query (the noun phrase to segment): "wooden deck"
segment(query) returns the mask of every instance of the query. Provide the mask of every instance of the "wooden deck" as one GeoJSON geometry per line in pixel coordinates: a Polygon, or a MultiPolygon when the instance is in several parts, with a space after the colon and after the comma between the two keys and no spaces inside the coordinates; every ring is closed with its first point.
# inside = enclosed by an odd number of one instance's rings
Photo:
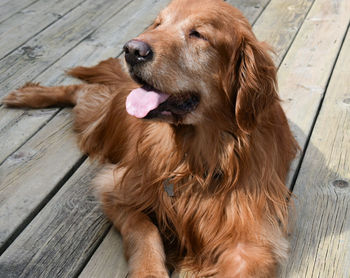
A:
{"type": "MultiPolygon", "coordinates": [[[[349,30],[350,0],[230,0],[229,2],[243,11],[253,25],[258,39],[266,41],[276,49],[275,61],[279,68],[278,74],[280,94],[294,133],[302,149],[291,170],[288,185],[296,196],[296,215],[290,240],[291,244],[290,258],[280,271],[280,277],[293,277],[350,278],[350,35],[349,30]]],[[[123,257],[120,237],[103,215],[91,191],[90,182],[98,169],[77,148],[72,126],[71,109],[56,109],[34,110],[8,109],[0,105],[0,277],[76,277],[91,278],[127,277],[126,264],[123,257]]],[[[10,91],[28,81],[41,82],[45,85],[66,84],[74,82],[63,74],[64,69],[77,65],[92,65],[103,59],[120,55],[123,44],[144,30],[170,0],[1,0],[0,8],[0,99],[10,91]]]]}

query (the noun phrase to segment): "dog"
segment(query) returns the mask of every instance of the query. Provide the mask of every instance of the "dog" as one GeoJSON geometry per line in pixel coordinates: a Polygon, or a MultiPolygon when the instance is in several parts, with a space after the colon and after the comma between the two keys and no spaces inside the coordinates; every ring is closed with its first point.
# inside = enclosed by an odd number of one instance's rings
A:
{"type": "Polygon", "coordinates": [[[82,80],[85,84],[51,87],[30,83],[10,93],[2,102],[8,106],[37,108],[72,105],[75,117],[74,124],[81,150],[104,164],[104,168],[94,181],[105,213],[122,235],[125,253],[129,266],[129,277],[169,277],[169,270],[186,270],[191,277],[233,278],[238,277],[275,277],[278,265],[287,256],[288,204],[290,193],[285,184],[289,167],[299,148],[291,132],[277,92],[276,69],[270,55],[270,47],[256,39],[248,22],[237,9],[220,0],[174,0],[159,15],[152,25],[143,33],[125,44],[123,60],[111,58],[92,67],[75,67],[67,73],[82,80]]]}

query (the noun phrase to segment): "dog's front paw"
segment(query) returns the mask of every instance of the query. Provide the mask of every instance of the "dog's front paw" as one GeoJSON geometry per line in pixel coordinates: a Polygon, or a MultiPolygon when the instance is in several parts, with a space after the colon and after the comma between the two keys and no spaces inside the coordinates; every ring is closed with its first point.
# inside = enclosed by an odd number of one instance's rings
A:
{"type": "Polygon", "coordinates": [[[128,276],[126,277],[131,278],[169,278],[168,272],[164,271],[139,271],[135,272],[129,272],[128,276]]]}
{"type": "Polygon", "coordinates": [[[40,95],[44,87],[41,86],[37,83],[26,83],[24,86],[13,91],[12,92],[2,99],[2,103],[10,107],[36,107],[35,102],[42,97],[40,95]]]}
{"type": "Polygon", "coordinates": [[[25,106],[26,100],[26,96],[24,92],[19,90],[14,90],[16,91],[13,91],[7,96],[3,98],[2,103],[10,107],[18,107],[25,106]]]}
{"type": "Polygon", "coordinates": [[[20,107],[37,108],[41,108],[49,106],[55,103],[60,96],[57,92],[52,94],[52,88],[42,86],[37,83],[27,83],[22,87],[17,89],[8,94],[7,96],[2,99],[2,103],[9,107],[20,107]]]}

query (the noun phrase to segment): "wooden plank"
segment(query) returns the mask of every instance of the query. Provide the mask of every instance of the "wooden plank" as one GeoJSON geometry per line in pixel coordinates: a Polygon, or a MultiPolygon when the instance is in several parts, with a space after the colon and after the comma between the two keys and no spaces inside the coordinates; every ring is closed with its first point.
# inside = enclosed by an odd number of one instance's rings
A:
{"type": "Polygon", "coordinates": [[[92,194],[90,185],[90,181],[94,176],[98,167],[92,165],[87,161],[83,165],[61,189],[47,205],[27,227],[24,233],[19,236],[10,248],[5,251],[0,258],[0,272],[2,278],[51,277],[76,277],[80,270],[84,265],[87,258],[93,253],[107,229],[110,225],[100,210],[99,206],[92,194]]]}
{"type": "Polygon", "coordinates": [[[283,1],[271,1],[262,15],[260,16],[253,29],[259,40],[268,42],[273,47],[276,54],[274,58],[275,64],[279,66],[288,49],[285,45],[289,45],[297,33],[314,1],[315,0],[301,0],[297,1],[289,0],[283,1]]]}
{"type": "Polygon", "coordinates": [[[86,0],[74,1],[69,0],[55,1],[54,3],[50,0],[39,0],[29,7],[22,10],[1,23],[0,26],[0,37],[7,38],[0,40],[0,59],[2,58],[12,51],[20,46],[33,36],[62,17],[86,0]]]}
{"type": "Polygon", "coordinates": [[[350,69],[350,33],[348,32],[325,96],[319,116],[316,123],[295,185],[294,192],[297,196],[296,203],[296,209],[297,215],[292,240],[291,258],[286,266],[282,270],[281,277],[310,277],[345,278],[350,277],[350,165],[350,69]]]}
{"type": "Polygon", "coordinates": [[[39,0],[2,0],[0,4],[0,23],[10,17],[14,14],[23,9],[29,7],[29,6],[39,0]]]}
{"type": "Polygon", "coordinates": [[[79,276],[79,278],[89,278],[93,277],[97,278],[101,277],[105,278],[109,278],[126,277],[128,272],[127,263],[121,251],[123,247],[121,237],[119,233],[112,227],[110,231],[106,237],[98,248],[89,262],[82,272],[79,276]]]}
{"type": "MultiPolygon", "coordinates": [[[[278,75],[280,95],[283,100],[283,107],[286,112],[294,134],[301,148],[304,149],[307,139],[309,135],[322,98],[326,88],[329,77],[331,73],[349,22],[350,16],[350,1],[324,0],[316,0],[292,45],[279,70],[278,75]]],[[[289,178],[287,183],[290,187],[295,177],[296,170],[300,162],[300,156],[294,162],[291,168],[289,178]]]]}
{"type": "Polygon", "coordinates": [[[0,166],[7,157],[11,154],[29,138],[33,134],[41,127],[47,123],[57,112],[57,109],[29,110],[7,109],[0,107],[0,166]],[[29,136],[24,132],[27,130],[31,130],[32,132],[29,136]]]}
{"type": "Polygon", "coordinates": [[[22,224],[32,212],[38,209],[49,195],[53,192],[65,175],[71,170],[81,157],[82,155],[75,145],[76,141],[75,135],[72,129],[71,112],[68,110],[62,110],[53,120],[49,122],[45,129],[40,131],[19,150],[9,157],[0,167],[0,247],[7,245],[7,241],[15,234],[22,224]],[[59,153],[60,158],[56,159],[59,153]]]}
{"type": "Polygon", "coordinates": [[[108,0],[87,0],[82,4],[45,30],[32,38],[27,42],[25,46],[18,49],[0,61],[0,82],[2,85],[0,89],[0,97],[12,90],[21,85],[26,81],[31,80],[46,69],[71,49],[105,22],[112,16],[116,14],[128,4],[131,0],[127,1],[119,0],[114,1],[108,0]]]}
{"type": "Polygon", "coordinates": [[[270,1],[271,0],[229,0],[225,1],[227,2],[233,6],[239,8],[239,9],[249,21],[252,24],[257,20],[259,16],[265,8],[270,1]]]}

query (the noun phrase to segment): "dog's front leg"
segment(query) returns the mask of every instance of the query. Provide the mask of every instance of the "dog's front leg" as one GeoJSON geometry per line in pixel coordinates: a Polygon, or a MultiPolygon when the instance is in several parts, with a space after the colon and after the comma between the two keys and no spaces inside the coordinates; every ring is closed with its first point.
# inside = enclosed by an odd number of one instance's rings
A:
{"type": "Polygon", "coordinates": [[[240,277],[249,278],[272,278],[276,277],[277,261],[274,254],[269,246],[265,246],[261,243],[249,242],[241,242],[234,247],[228,248],[219,261],[219,272],[214,278],[242,278],[240,277]]]}
{"type": "Polygon", "coordinates": [[[123,240],[124,247],[129,266],[129,278],[169,278],[165,263],[165,255],[162,241],[158,229],[150,220],[146,215],[136,212],[132,212],[118,208],[116,213],[123,214],[114,218],[114,223],[121,233],[123,240]]]}
{"type": "Polygon", "coordinates": [[[167,269],[165,265],[165,254],[160,234],[157,227],[151,221],[148,216],[140,212],[119,204],[115,197],[121,187],[118,183],[123,176],[124,170],[122,169],[117,170],[114,166],[110,165],[101,172],[95,180],[96,189],[100,196],[100,200],[102,204],[103,211],[122,235],[125,254],[129,264],[129,278],[169,278],[167,269]]]}

